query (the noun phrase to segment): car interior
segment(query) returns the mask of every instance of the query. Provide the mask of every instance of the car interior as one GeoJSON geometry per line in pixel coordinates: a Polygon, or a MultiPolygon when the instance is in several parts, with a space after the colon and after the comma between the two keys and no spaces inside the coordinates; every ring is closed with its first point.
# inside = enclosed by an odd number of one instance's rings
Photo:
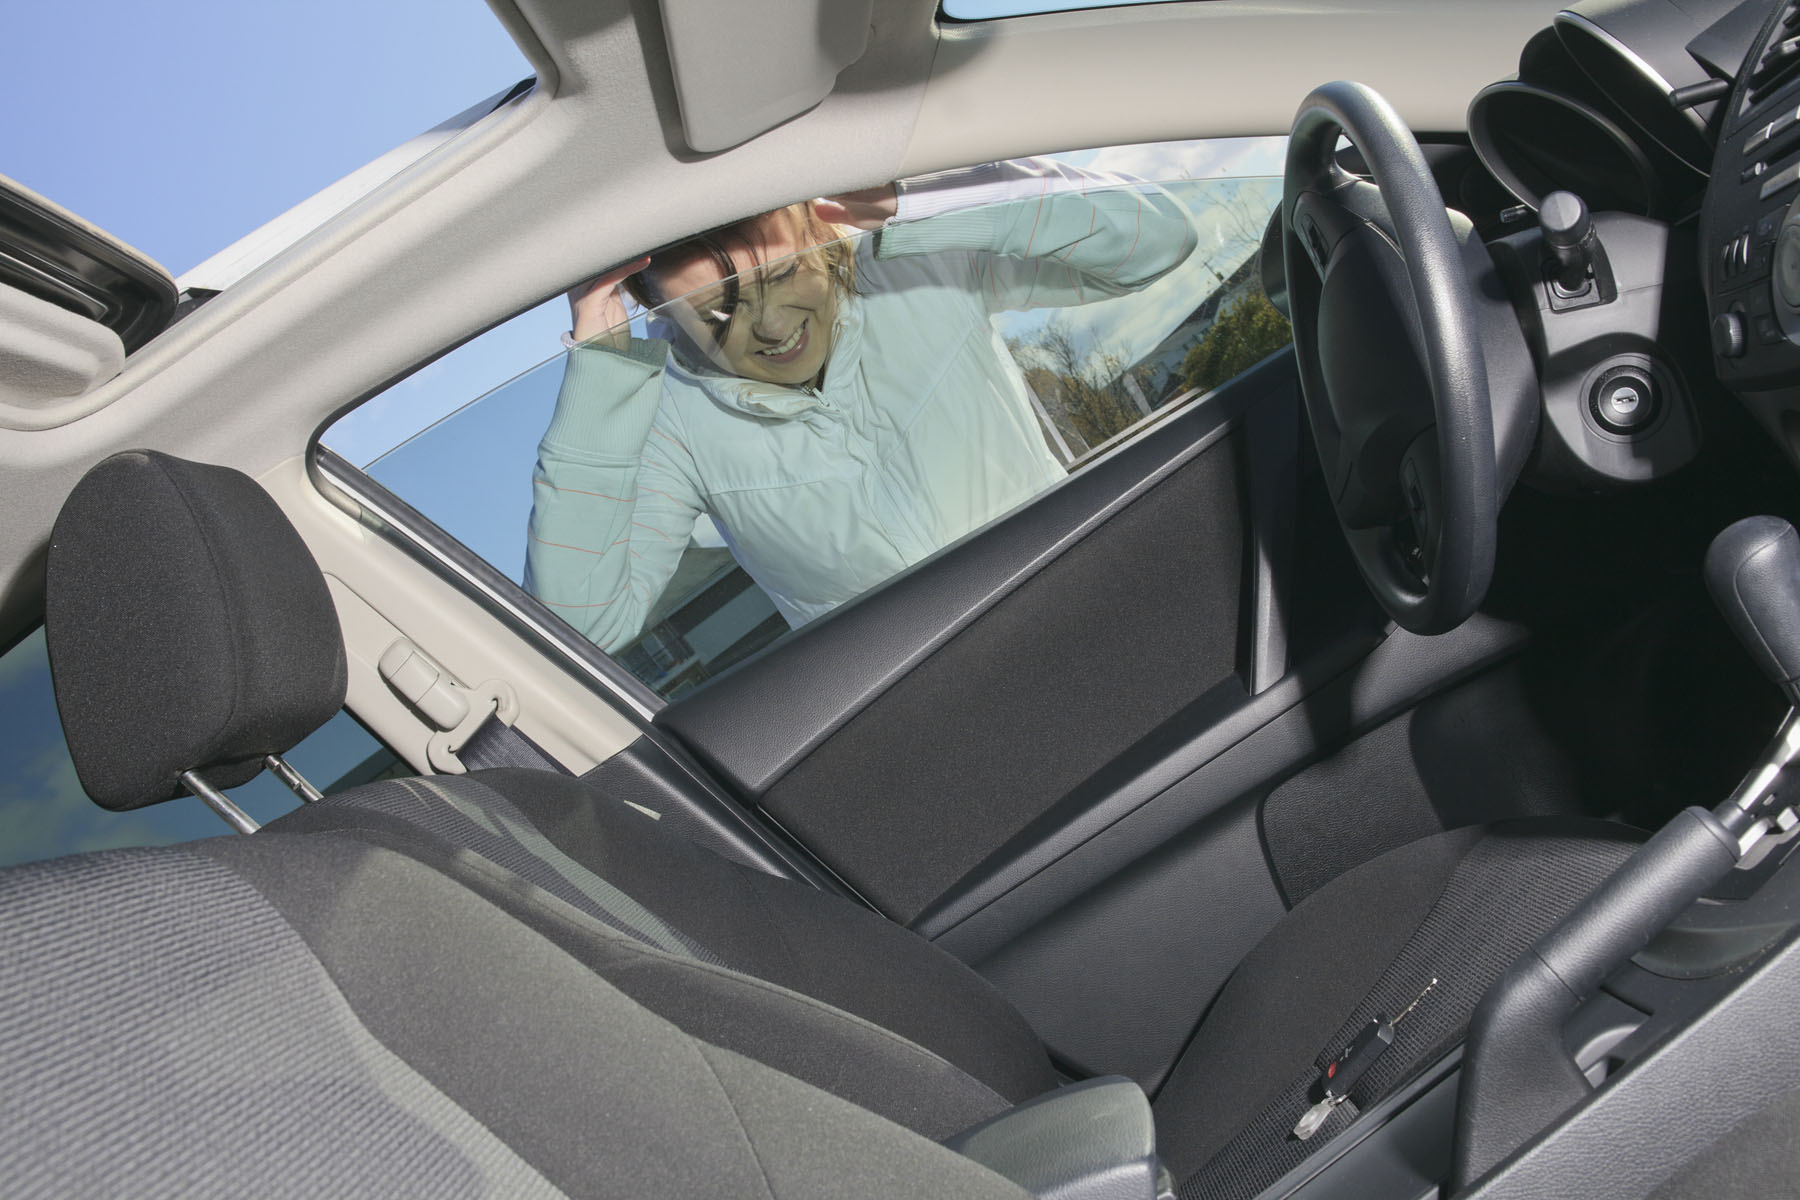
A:
{"type": "MultiPolygon", "coordinates": [[[[969,0],[489,0],[535,76],[438,129],[329,205],[261,233],[180,278],[45,197],[0,178],[1,695],[34,672],[55,685],[11,729],[53,729],[86,823],[66,838],[50,787],[20,768],[0,813],[23,845],[0,871],[0,1176],[9,1195],[670,1195],[1116,1198],[1766,1196],[1795,1190],[1800,820],[1782,782],[1800,735],[1800,0],[1355,0],[1322,8],[1201,0],[987,16],[969,0]],[[1055,478],[799,616],[725,496],[619,633],[542,587],[549,490],[612,487],[544,467],[595,339],[535,347],[478,388],[448,368],[571,310],[563,298],[624,263],[801,201],[887,187],[912,206],[1009,171],[1040,189],[1023,202],[967,192],[937,229],[1026,203],[1025,250],[969,253],[995,297],[974,323],[1036,408],[1028,438],[1055,478]],[[1031,239],[1079,204],[1126,230],[1141,273],[1106,297],[1039,301],[1031,239]],[[355,729],[355,763],[310,768],[307,746],[355,729]],[[189,813],[206,832],[136,832],[144,811],[189,813]],[[1177,233],[1153,271],[1143,223],[1174,213],[1177,233]],[[449,377],[460,393],[415,417],[403,404],[449,377]]],[[[906,207],[848,239],[870,313],[914,227],[906,207]]],[[[633,340],[679,311],[660,298],[630,310],[633,340]]],[[[924,350],[887,367],[922,383],[940,364],[924,350]]]]}

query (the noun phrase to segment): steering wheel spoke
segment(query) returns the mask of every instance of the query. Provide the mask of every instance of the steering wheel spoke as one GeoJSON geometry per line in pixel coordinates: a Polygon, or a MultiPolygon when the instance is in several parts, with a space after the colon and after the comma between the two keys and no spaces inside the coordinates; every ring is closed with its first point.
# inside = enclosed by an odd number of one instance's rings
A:
{"type": "Polygon", "coordinates": [[[1391,243],[1395,240],[1391,224],[1377,187],[1339,172],[1322,187],[1307,190],[1293,200],[1287,207],[1307,263],[1322,280],[1328,272],[1330,261],[1347,236],[1372,227],[1382,230],[1391,243]]]}

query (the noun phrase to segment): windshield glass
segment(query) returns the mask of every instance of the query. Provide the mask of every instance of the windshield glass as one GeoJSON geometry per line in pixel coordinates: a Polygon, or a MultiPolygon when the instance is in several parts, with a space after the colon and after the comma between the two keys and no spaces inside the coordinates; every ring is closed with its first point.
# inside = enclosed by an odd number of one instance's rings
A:
{"type": "Polygon", "coordinates": [[[304,5],[257,5],[228,0],[189,0],[170,6],[102,0],[98,5],[18,5],[8,15],[9,69],[0,75],[0,97],[11,116],[0,139],[0,170],[125,241],[178,276],[317,191],[483,98],[504,92],[532,70],[485,4],[404,0],[372,5],[346,0],[322,0],[304,5]]]}

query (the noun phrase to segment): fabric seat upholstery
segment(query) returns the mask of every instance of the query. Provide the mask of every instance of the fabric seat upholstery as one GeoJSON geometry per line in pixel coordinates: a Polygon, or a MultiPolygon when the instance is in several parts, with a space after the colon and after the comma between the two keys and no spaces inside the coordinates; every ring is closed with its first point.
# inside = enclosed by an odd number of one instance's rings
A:
{"type": "MultiPolygon", "coordinates": [[[[797,1087],[809,1087],[936,1139],[1056,1084],[1045,1049],[1020,1015],[988,983],[945,953],[845,900],[731,864],[577,781],[542,771],[498,770],[370,785],[301,809],[219,857],[258,864],[257,887],[328,908],[341,853],[467,897],[433,912],[395,908],[396,936],[415,918],[448,962],[404,961],[460,991],[486,989],[484,949],[461,961],[453,924],[478,911],[472,945],[514,926],[672,1029],[797,1087]]],[[[1311,1148],[1286,1137],[1318,1070],[1374,1012],[1396,1011],[1435,975],[1441,982],[1360,1092],[1332,1116],[1327,1135],[1456,1041],[1481,995],[1509,961],[1630,853],[1631,838],[1614,829],[1566,822],[1449,833],[1402,847],[1321,888],[1290,912],[1247,958],[1199,1028],[1155,1103],[1161,1146],[1187,1196],[1250,1196],[1311,1148]]],[[[165,799],[183,762],[205,773],[225,746],[227,769],[298,740],[285,714],[337,710],[344,690],[324,673],[229,685],[254,699],[298,688],[306,695],[281,698],[282,722],[160,729],[108,702],[108,671],[84,669],[95,653],[127,657],[127,677],[177,679],[191,634],[162,640],[86,633],[150,606],[163,630],[216,619],[222,631],[214,675],[254,669],[267,658],[261,621],[294,622],[294,602],[268,603],[269,561],[288,563],[295,591],[324,589],[304,546],[266,495],[237,473],[143,452],[111,458],[91,471],[58,524],[49,564],[52,663],[65,722],[84,726],[71,747],[147,738],[152,772],[100,763],[94,786],[116,808],[165,799]],[[137,535],[176,545],[201,581],[111,570],[109,523],[122,511],[154,514],[161,527],[137,535]]],[[[540,1057],[571,1031],[526,1000],[495,1030],[463,1028],[464,1037],[523,1043],[540,1057]]],[[[342,655],[336,623],[310,610],[303,617],[319,656],[342,655]]]]}
{"type": "Polygon", "coordinates": [[[414,856],[527,921],[631,995],[693,1034],[750,1055],[933,1137],[944,1137],[1058,1085],[1042,1044],[1013,1007],[986,981],[958,961],[874,914],[830,896],[729,862],[669,832],[639,810],[598,800],[591,790],[569,777],[529,770],[501,769],[432,780],[397,780],[342,792],[271,823],[264,833],[340,832],[414,856]],[[555,829],[557,813],[577,814],[586,833],[564,842],[582,861],[556,847],[499,844],[492,830],[519,830],[527,810],[555,829]],[[620,900],[654,911],[657,930],[648,935],[616,913],[620,900]],[[555,877],[508,864],[546,851],[555,861],[555,877]]]}
{"type": "Polygon", "coordinates": [[[416,860],[342,837],[277,835],[86,855],[0,871],[0,1062],[0,1172],[10,1196],[302,1197],[376,1195],[449,1197],[842,1196],[1016,1198],[1026,1194],[1004,1179],[920,1136],[752,1060],[689,1036],[636,1003],[527,926],[416,860]]]}
{"type": "Polygon", "coordinates": [[[1505,968],[1635,850],[1640,837],[1633,831],[1597,821],[1541,819],[1455,830],[1404,845],[1328,883],[1296,907],[1245,957],[1154,1101],[1159,1135],[1182,1200],[1255,1195],[1375,1102],[1461,1042],[1476,1004],[1505,968]],[[1395,1031],[1395,1041],[1309,1143],[1287,1135],[1318,1096],[1312,1091],[1322,1071],[1375,1015],[1395,1016],[1429,986],[1431,990],[1395,1031]]]}

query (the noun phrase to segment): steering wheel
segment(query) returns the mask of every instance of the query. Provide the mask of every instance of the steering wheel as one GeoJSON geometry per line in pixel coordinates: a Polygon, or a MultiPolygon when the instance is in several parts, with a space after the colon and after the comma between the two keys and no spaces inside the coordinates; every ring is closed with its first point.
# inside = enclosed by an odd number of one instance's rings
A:
{"type": "Polygon", "coordinates": [[[1448,213],[1419,145],[1388,102],[1366,85],[1335,81],[1311,92],[1296,115],[1286,156],[1281,235],[1287,296],[1305,405],[1334,507],[1361,573],[1384,610],[1401,626],[1416,633],[1445,633],[1471,616],[1485,595],[1493,574],[1499,502],[1493,413],[1483,348],[1481,299],[1471,286],[1465,256],[1473,238],[1467,219],[1448,213]],[[1342,169],[1336,151],[1343,134],[1366,162],[1372,183],[1342,169]]]}

